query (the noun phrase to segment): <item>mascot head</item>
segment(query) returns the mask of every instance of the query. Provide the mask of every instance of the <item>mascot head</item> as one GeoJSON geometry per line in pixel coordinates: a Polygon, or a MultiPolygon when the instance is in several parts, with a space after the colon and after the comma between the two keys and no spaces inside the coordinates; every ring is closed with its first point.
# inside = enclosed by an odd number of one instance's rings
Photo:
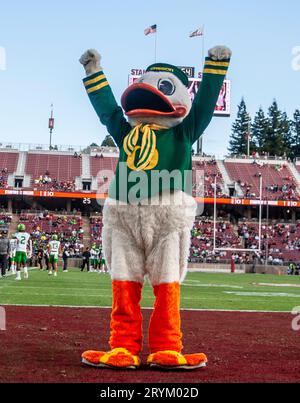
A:
{"type": "Polygon", "coordinates": [[[128,87],[122,96],[121,100],[122,106],[128,118],[129,123],[134,127],[140,124],[155,124],[169,128],[174,127],[181,123],[185,117],[189,114],[191,107],[191,101],[188,90],[188,79],[185,73],[175,66],[163,63],[157,63],[148,67],[145,74],[140,77],[135,83],[128,87]]]}

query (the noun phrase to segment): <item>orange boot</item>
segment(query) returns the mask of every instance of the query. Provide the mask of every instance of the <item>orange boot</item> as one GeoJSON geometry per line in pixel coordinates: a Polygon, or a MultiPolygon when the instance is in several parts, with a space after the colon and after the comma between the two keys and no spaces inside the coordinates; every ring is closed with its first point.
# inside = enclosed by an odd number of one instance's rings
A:
{"type": "Polygon", "coordinates": [[[154,287],[154,294],[156,298],[154,309],[150,322],[149,329],[149,342],[151,353],[148,358],[147,362],[152,367],[157,367],[167,369],[193,369],[206,366],[207,358],[203,353],[185,355],[181,354],[182,347],[182,334],[180,330],[181,323],[180,316],[180,287],[179,283],[172,283],[168,284],[162,284],[154,287]]]}
{"type": "Polygon", "coordinates": [[[100,367],[104,367],[126,369],[134,369],[140,366],[140,360],[138,356],[142,347],[142,317],[140,305],[142,285],[138,282],[126,281],[118,281],[114,280],[112,284],[113,294],[113,304],[111,318],[111,330],[110,343],[111,351],[107,352],[87,351],[82,354],[82,362],[88,365],[100,367]]]}

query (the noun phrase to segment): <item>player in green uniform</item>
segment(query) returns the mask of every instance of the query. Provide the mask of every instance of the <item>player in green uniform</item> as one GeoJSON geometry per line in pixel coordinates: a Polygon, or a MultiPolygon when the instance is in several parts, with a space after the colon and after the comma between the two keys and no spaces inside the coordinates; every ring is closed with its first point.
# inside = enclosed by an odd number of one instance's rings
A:
{"type": "Polygon", "coordinates": [[[94,243],[91,249],[91,263],[92,269],[91,267],[90,272],[95,271],[99,271],[99,263],[100,265],[99,256],[99,249],[95,243],[94,243]]]}
{"type": "Polygon", "coordinates": [[[48,275],[52,275],[54,270],[54,275],[56,278],[58,271],[58,259],[60,251],[60,241],[58,241],[58,237],[55,233],[52,237],[52,241],[50,241],[48,245],[49,259],[50,269],[48,275]]]}
{"type": "Polygon", "coordinates": [[[102,249],[99,249],[99,263],[100,261],[99,265],[100,271],[98,272],[102,273],[106,273],[107,271],[105,257],[103,253],[102,254],[102,249]]]}
{"type": "Polygon", "coordinates": [[[24,274],[24,279],[28,279],[28,275],[27,260],[31,257],[32,253],[32,243],[30,239],[30,234],[26,232],[26,228],[24,224],[19,224],[17,228],[18,232],[15,235],[17,242],[16,250],[15,259],[17,274],[16,280],[21,280],[21,267],[23,268],[24,274]]]}
{"type": "Polygon", "coordinates": [[[15,274],[16,272],[16,265],[15,261],[16,256],[17,240],[15,234],[13,234],[11,239],[10,240],[10,247],[9,264],[9,269],[11,270],[12,274],[15,274]]]}

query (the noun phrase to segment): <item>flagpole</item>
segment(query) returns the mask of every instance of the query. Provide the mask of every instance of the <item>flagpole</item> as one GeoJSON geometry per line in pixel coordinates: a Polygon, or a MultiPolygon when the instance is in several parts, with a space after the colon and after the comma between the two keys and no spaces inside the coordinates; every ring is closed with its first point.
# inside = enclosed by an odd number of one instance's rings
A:
{"type": "MultiPolygon", "coordinates": [[[[205,25],[203,25],[202,30],[202,66],[204,66],[205,58],[205,44],[204,33],[205,25]]],[[[206,133],[203,133],[201,137],[198,140],[198,144],[197,144],[199,149],[199,153],[202,157],[203,153],[203,142],[204,134],[206,133]]]]}
{"type": "Polygon", "coordinates": [[[51,115],[49,121],[49,126],[50,140],[50,144],[49,149],[52,150],[52,133],[54,129],[54,107],[52,102],[51,107],[51,115]]]}
{"type": "MultiPolygon", "coordinates": [[[[203,155],[203,142],[204,132],[201,137],[197,140],[197,155],[203,155]]],[[[202,66],[204,66],[205,56],[204,51],[205,53],[204,47],[205,49],[204,32],[204,26],[205,28],[204,24],[201,29],[202,35],[202,66]]]]}
{"type": "Polygon", "coordinates": [[[205,60],[204,51],[204,47],[205,43],[204,38],[204,30],[205,26],[203,24],[202,34],[203,32],[202,37],[202,67],[204,64],[204,58],[205,60]]]}
{"type": "MultiPolygon", "coordinates": [[[[203,138],[205,133],[203,133],[201,137],[198,140],[198,141],[197,145],[199,149],[199,153],[202,157],[203,155],[203,138]]],[[[204,26],[203,24],[202,33],[202,66],[204,66],[205,57],[204,52],[204,26]]]]}
{"type": "Polygon", "coordinates": [[[156,29],[155,36],[155,54],[154,57],[155,55],[154,59],[155,64],[157,60],[157,31],[156,29]]]}

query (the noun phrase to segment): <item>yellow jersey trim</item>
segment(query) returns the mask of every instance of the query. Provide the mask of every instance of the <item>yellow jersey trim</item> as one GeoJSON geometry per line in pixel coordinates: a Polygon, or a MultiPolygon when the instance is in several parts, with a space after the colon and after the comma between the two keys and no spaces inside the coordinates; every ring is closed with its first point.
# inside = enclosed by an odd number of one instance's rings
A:
{"type": "Polygon", "coordinates": [[[86,87],[92,84],[94,84],[104,79],[106,79],[106,76],[103,74],[100,75],[95,78],[84,82],[84,84],[86,87]]]}
{"type": "Polygon", "coordinates": [[[213,61],[209,61],[209,60],[205,62],[205,65],[213,66],[228,67],[229,67],[230,62],[229,64],[229,62],[213,61]]]}
{"type": "Polygon", "coordinates": [[[205,68],[207,69],[204,69],[203,73],[212,74],[220,75],[224,75],[225,76],[227,72],[228,71],[223,70],[209,69],[205,68]]]}
{"type": "Polygon", "coordinates": [[[89,94],[97,91],[109,85],[110,84],[106,81],[98,85],[88,89],[87,92],[89,94]]]}

